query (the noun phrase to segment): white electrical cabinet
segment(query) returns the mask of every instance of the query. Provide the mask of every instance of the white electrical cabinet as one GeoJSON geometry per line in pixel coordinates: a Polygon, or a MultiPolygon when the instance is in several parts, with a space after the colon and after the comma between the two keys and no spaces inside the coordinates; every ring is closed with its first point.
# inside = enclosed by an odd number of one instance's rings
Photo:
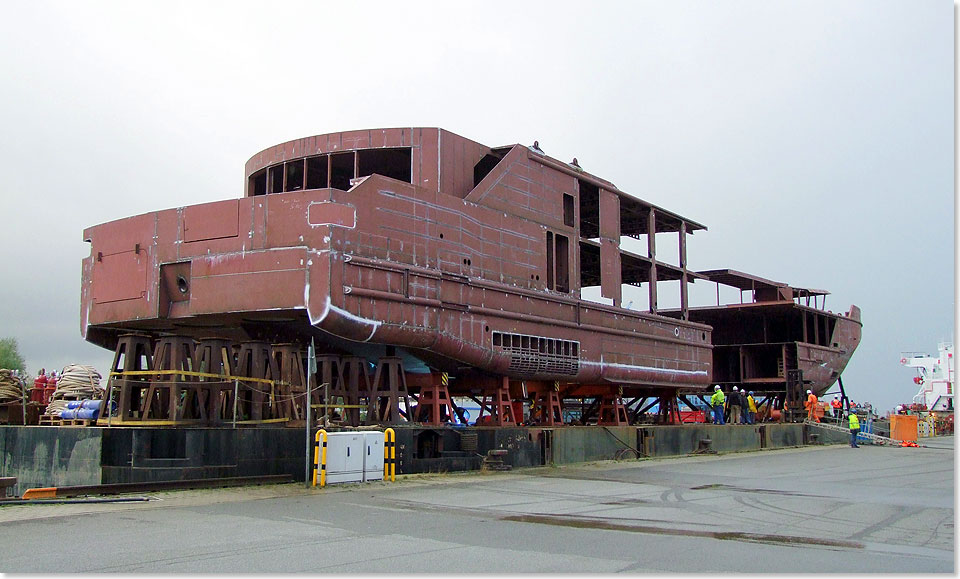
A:
{"type": "Polygon", "coordinates": [[[364,481],[383,480],[384,468],[384,432],[374,431],[376,432],[364,432],[364,444],[365,448],[364,461],[364,481]]]}
{"type": "Polygon", "coordinates": [[[326,484],[379,480],[383,480],[384,460],[384,433],[376,431],[350,432],[336,432],[327,434],[326,471],[326,484]]]}
{"type": "Polygon", "coordinates": [[[354,432],[328,433],[326,460],[326,483],[362,482],[364,473],[364,459],[365,451],[363,434],[354,432]]]}

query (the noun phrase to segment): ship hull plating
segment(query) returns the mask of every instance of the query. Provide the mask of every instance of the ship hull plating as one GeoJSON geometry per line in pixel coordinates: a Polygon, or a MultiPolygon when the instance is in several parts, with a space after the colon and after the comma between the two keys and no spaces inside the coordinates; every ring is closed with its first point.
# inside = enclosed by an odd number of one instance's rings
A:
{"type": "Polygon", "coordinates": [[[415,187],[374,175],[349,191],[324,189],[214,203],[156,212],[93,227],[86,234],[96,252],[84,262],[84,333],[88,339],[110,349],[120,331],[172,332],[197,338],[213,333],[237,340],[335,337],[338,347],[364,351],[363,344],[388,345],[421,352],[443,371],[466,367],[518,379],[688,387],[708,384],[710,373],[710,326],[615,308],[536,288],[528,279],[508,275],[518,256],[532,252],[538,227],[503,223],[508,217],[439,193],[426,195],[415,187]],[[504,283],[473,275],[472,263],[484,260],[484,267],[500,270],[504,283]],[[476,226],[472,237],[463,223],[476,226]],[[475,238],[478,251],[471,251],[470,240],[475,238]]]}

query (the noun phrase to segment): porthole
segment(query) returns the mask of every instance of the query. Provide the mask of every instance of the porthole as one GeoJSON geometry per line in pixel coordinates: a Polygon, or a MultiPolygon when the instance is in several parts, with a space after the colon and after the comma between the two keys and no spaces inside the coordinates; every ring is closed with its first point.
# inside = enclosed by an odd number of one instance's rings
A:
{"type": "Polygon", "coordinates": [[[189,286],[187,280],[181,275],[177,275],[177,288],[181,294],[186,294],[189,290],[189,286]]]}

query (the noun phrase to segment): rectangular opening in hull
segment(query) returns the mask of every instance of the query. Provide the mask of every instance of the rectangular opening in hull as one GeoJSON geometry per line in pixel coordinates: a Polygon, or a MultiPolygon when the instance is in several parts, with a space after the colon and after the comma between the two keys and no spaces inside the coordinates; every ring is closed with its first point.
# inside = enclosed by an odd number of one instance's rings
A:
{"type": "Polygon", "coordinates": [[[556,248],[555,252],[556,258],[556,290],[562,292],[570,292],[569,273],[569,241],[567,237],[562,235],[556,234],[556,248]]]}
{"type": "Polygon", "coordinates": [[[295,191],[303,189],[304,179],[304,160],[297,160],[286,163],[286,178],[285,191],[295,191]]]}
{"type": "Polygon", "coordinates": [[[578,180],[579,188],[580,222],[580,236],[583,238],[594,239],[599,237],[600,210],[599,207],[599,188],[583,180],[578,180]]]}
{"type": "Polygon", "coordinates": [[[250,176],[248,187],[248,194],[251,196],[265,195],[267,191],[267,173],[266,169],[263,169],[250,176]]]}
{"type": "Polygon", "coordinates": [[[411,148],[405,148],[361,150],[357,152],[357,176],[362,177],[374,174],[381,175],[409,183],[411,182],[411,148]]]}
{"type": "Polygon", "coordinates": [[[306,184],[307,189],[318,189],[328,187],[328,156],[311,157],[306,160],[306,184]]]}
{"type": "Polygon", "coordinates": [[[269,168],[269,186],[268,193],[278,193],[283,191],[283,164],[275,166],[269,168]]]}
{"type": "Polygon", "coordinates": [[[330,180],[330,187],[346,191],[350,189],[350,180],[354,178],[354,161],[355,155],[352,151],[348,153],[342,153],[331,155],[330,180]]]}

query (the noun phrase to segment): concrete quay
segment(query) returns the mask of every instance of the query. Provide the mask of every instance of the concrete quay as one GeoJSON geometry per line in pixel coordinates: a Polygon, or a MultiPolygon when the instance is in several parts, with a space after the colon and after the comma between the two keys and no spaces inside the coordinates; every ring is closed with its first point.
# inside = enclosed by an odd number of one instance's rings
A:
{"type": "Polygon", "coordinates": [[[955,573],[954,437],[924,439],[925,448],[820,446],[775,450],[520,469],[504,473],[466,473],[404,476],[394,483],[367,483],[309,489],[300,484],[159,493],[141,503],[0,506],[0,572],[240,573],[350,573],[685,572],[955,573]]]}

